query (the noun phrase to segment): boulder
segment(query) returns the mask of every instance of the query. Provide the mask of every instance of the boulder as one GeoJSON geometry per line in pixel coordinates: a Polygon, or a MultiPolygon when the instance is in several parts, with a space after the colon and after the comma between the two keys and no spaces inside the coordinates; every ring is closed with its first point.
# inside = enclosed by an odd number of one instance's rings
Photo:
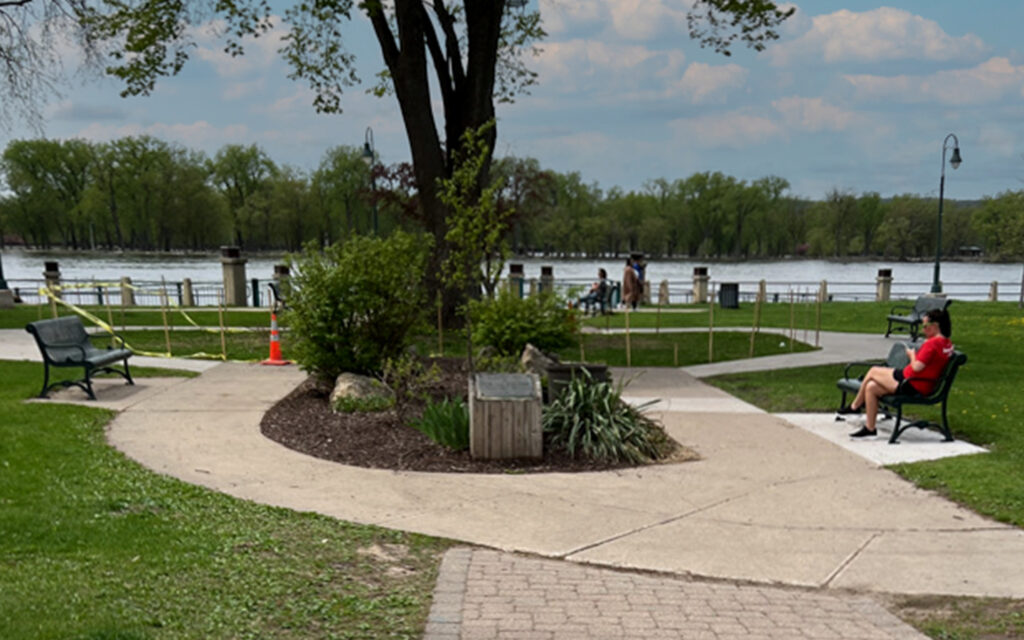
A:
{"type": "Polygon", "coordinates": [[[378,379],[348,372],[338,375],[329,399],[330,406],[336,411],[341,410],[349,411],[356,410],[378,410],[389,407],[394,403],[394,393],[392,389],[378,379]]]}
{"type": "Polygon", "coordinates": [[[524,371],[531,373],[535,373],[541,377],[545,377],[549,366],[558,362],[558,358],[549,356],[528,342],[521,356],[520,360],[520,364],[524,371]]]}

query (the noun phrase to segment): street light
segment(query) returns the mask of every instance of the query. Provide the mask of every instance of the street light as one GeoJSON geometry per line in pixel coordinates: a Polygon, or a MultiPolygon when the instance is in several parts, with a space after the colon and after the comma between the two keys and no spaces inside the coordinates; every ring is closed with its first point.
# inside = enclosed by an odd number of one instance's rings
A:
{"type": "Polygon", "coordinates": [[[942,293],[942,287],[940,279],[940,265],[942,249],[942,221],[945,175],[946,152],[950,138],[953,138],[953,151],[950,160],[950,164],[955,171],[962,163],[958,139],[955,134],[949,133],[943,141],[938,217],[935,265],[931,293],[936,294],[942,293]]]}
{"type": "Polygon", "coordinates": [[[370,173],[371,190],[373,194],[372,227],[374,235],[378,235],[378,210],[376,198],[376,191],[374,167],[376,160],[376,155],[374,147],[372,127],[367,127],[364,138],[364,145],[361,157],[364,163],[368,166],[370,173]]]}

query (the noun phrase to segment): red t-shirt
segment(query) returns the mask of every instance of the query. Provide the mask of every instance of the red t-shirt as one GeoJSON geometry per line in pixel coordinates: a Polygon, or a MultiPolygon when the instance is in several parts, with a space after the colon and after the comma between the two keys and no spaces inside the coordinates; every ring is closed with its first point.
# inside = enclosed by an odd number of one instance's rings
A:
{"type": "Polygon", "coordinates": [[[905,379],[914,378],[929,378],[933,380],[914,379],[908,381],[917,391],[924,395],[931,393],[935,386],[934,379],[938,378],[952,355],[954,350],[953,344],[945,336],[937,335],[925,341],[916,352],[916,360],[925,364],[925,368],[919,372],[914,371],[911,365],[907,365],[902,372],[905,379]]]}

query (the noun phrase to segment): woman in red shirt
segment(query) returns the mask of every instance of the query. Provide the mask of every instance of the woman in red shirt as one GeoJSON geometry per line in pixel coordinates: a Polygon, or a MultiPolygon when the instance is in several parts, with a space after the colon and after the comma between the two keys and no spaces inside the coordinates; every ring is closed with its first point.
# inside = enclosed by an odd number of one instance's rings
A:
{"type": "Polygon", "coordinates": [[[948,313],[942,309],[926,312],[922,325],[922,332],[926,339],[916,351],[908,347],[906,351],[910,363],[900,370],[886,367],[872,367],[864,377],[857,395],[848,408],[840,409],[839,414],[857,414],[863,407],[866,411],[864,424],[858,431],[850,434],[852,438],[869,438],[875,436],[878,405],[880,397],[897,393],[926,395],[934,389],[935,383],[953,353],[953,346],[949,339],[951,335],[951,323],[948,313]]]}

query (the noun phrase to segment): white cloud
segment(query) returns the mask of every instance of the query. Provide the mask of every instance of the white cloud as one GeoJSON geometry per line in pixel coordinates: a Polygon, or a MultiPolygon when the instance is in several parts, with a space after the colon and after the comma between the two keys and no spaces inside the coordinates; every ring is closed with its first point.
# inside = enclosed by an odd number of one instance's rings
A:
{"type": "Polygon", "coordinates": [[[105,125],[94,123],[80,130],[75,137],[91,140],[111,140],[127,136],[150,135],[161,139],[182,143],[185,147],[211,150],[228,143],[240,143],[249,141],[254,137],[246,124],[234,124],[218,127],[206,121],[197,121],[192,123],[157,123],[142,125],[136,123],[123,125],[105,125]]]}
{"type": "Polygon", "coordinates": [[[224,33],[227,25],[221,20],[211,21],[197,28],[194,36],[196,40],[196,56],[210,64],[218,75],[222,77],[236,78],[244,74],[262,73],[277,60],[279,49],[288,30],[279,16],[272,16],[273,29],[257,38],[247,38],[243,41],[244,55],[233,57],[224,51],[224,33]]]}
{"type": "Polygon", "coordinates": [[[571,41],[546,43],[543,51],[536,61],[535,69],[539,74],[542,85],[567,93],[578,91],[582,86],[618,86],[619,81],[635,84],[639,78],[635,69],[644,63],[661,61],[654,73],[660,75],[666,75],[679,68],[683,60],[682,54],[678,52],[667,55],[636,45],[613,45],[590,40],[575,39],[571,41]]]}
{"type": "Polygon", "coordinates": [[[540,0],[539,5],[545,29],[552,36],[583,31],[604,32],[606,36],[638,41],[646,41],[660,36],[686,34],[686,15],[692,5],[691,0],[540,0]]]}
{"type": "Polygon", "coordinates": [[[556,35],[588,26],[599,26],[606,21],[608,15],[607,8],[603,3],[592,0],[540,0],[539,7],[545,30],[551,35],[556,35]]]}
{"type": "Polygon", "coordinates": [[[994,57],[972,68],[941,71],[925,76],[902,75],[889,77],[864,74],[843,76],[856,89],[857,97],[864,99],[896,100],[909,103],[934,102],[950,105],[980,104],[995,101],[1012,92],[1024,91],[1024,65],[1014,66],[1006,57],[994,57]]]}
{"type": "Polygon", "coordinates": [[[250,81],[229,83],[224,89],[221,96],[226,100],[233,100],[260,93],[266,90],[266,78],[260,78],[250,81]]]}
{"type": "Polygon", "coordinates": [[[828,63],[845,61],[874,62],[889,60],[914,59],[941,61],[975,57],[987,50],[984,41],[972,34],[956,37],[948,35],[936,22],[900,9],[884,7],[861,13],[844,10],[814,17],[810,29],[795,40],[775,44],[768,48],[767,54],[774,64],[785,65],[797,58],[822,59],[828,63]]]}
{"type": "Polygon", "coordinates": [[[678,90],[690,98],[693,103],[697,104],[717,101],[722,102],[728,90],[743,86],[749,73],[747,69],[735,64],[718,65],[714,66],[703,63],[692,63],[687,68],[685,72],[672,89],[678,90]]]}
{"type": "Polygon", "coordinates": [[[687,28],[686,16],[689,9],[686,3],[661,0],[617,0],[608,2],[612,28],[620,37],[632,40],[645,41],[671,33],[685,33],[687,28]]]}
{"type": "Polygon", "coordinates": [[[778,123],[766,117],[743,111],[735,111],[730,113],[712,114],[691,118],[678,119],[670,122],[669,126],[675,133],[681,144],[695,142],[702,147],[725,147],[739,149],[763,143],[782,134],[782,130],[778,123]]]}
{"type": "Polygon", "coordinates": [[[843,131],[863,121],[858,114],[827,103],[821,98],[807,98],[794,96],[779,99],[772,102],[772,106],[782,115],[784,121],[789,127],[809,132],[832,131],[843,131]]]}

